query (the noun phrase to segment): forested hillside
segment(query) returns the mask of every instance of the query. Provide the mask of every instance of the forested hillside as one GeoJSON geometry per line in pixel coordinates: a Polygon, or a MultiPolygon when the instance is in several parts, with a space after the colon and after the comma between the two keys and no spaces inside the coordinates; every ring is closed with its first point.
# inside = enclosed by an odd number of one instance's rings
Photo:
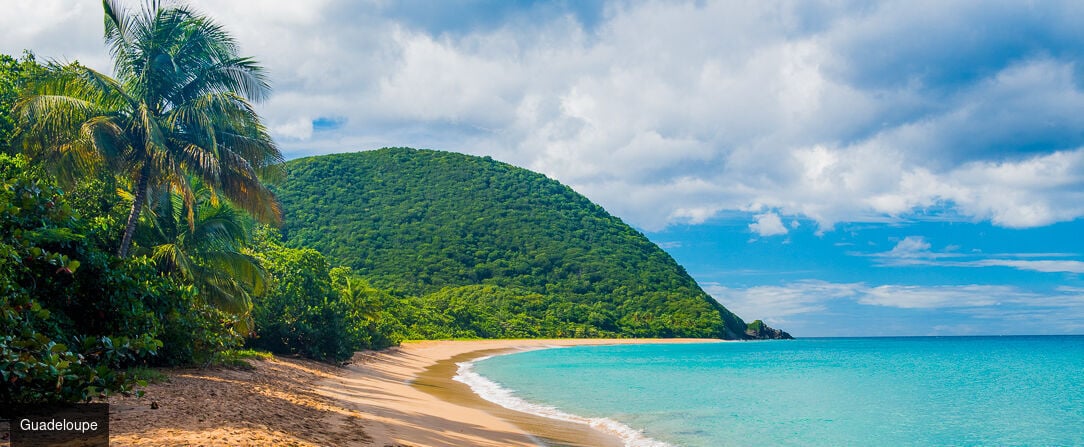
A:
{"type": "Polygon", "coordinates": [[[288,246],[311,247],[348,266],[374,286],[404,299],[402,312],[425,311],[423,315],[398,315],[404,325],[414,325],[413,335],[444,336],[679,336],[743,338],[747,325],[705,293],[670,256],[628,225],[567,187],[540,174],[486,158],[437,151],[391,148],[374,151],[313,157],[288,162],[288,179],[275,189],[286,213],[282,230],[288,246]],[[442,326],[454,327],[453,331],[436,330],[442,326]]]}

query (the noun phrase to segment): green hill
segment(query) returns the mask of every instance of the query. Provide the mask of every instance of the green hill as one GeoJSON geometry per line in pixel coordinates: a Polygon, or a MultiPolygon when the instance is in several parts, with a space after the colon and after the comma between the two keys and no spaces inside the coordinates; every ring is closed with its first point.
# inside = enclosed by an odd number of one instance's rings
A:
{"type": "MultiPolygon", "coordinates": [[[[289,246],[309,246],[350,267],[374,286],[401,297],[424,297],[423,304],[442,314],[443,323],[466,329],[453,335],[482,336],[592,336],[745,338],[746,324],[703,291],[678,263],[643,235],[571,189],[540,174],[492,160],[455,153],[398,148],[365,152],[327,155],[289,161],[289,178],[275,189],[287,214],[282,231],[289,246]]],[[[405,310],[398,313],[403,320],[427,318],[405,310]]],[[[404,299],[403,305],[420,305],[404,299]]]]}

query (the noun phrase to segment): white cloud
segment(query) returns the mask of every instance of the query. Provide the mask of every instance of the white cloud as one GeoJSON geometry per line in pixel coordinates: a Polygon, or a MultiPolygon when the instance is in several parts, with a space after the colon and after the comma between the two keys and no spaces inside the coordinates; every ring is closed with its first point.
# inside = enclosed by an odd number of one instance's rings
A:
{"type": "Polygon", "coordinates": [[[379,79],[375,101],[383,106],[382,112],[407,120],[464,122],[487,129],[507,125],[507,119],[516,113],[528,75],[514,60],[507,57],[507,53],[515,50],[505,45],[495,36],[480,37],[473,45],[480,47],[474,52],[463,52],[448,40],[437,40],[427,34],[398,29],[392,35],[392,44],[401,54],[401,59],[379,79]]]}
{"type": "Polygon", "coordinates": [[[904,286],[887,285],[865,289],[858,301],[862,304],[895,307],[907,309],[920,308],[939,308],[992,306],[1000,304],[1003,299],[1012,298],[1029,297],[1033,295],[1018,291],[1015,287],[1003,286],[979,285],[951,286],[904,286]]]}
{"type": "Polygon", "coordinates": [[[924,239],[926,238],[919,236],[907,236],[893,247],[894,248],[884,255],[890,257],[903,258],[926,257],[931,257],[933,253],[930,253],[931,244],[924,239]]]}
{"type": "Polygon", "coordinates": [[[101,4],[94,2],[73,2],[55,0],[27,2],[5,2],[0,19],[0,52],[18,57],[24,49],[33,50],[41,59],[65,62],[77,60],[85,64],[97,67],[106,72],[111,71],[112,66],[106,50],[101,42],[104,31],[101,4]]]}
{"type": "Polygon", "coordinates": [[[753,217],[757,220],[753,223],[749,224],[749,230],[763,237],[787,234],[789,230],[784,225],[779,215],[773,212],[758,214],[753,217]]]}
{"type": "Polygon", "coordinates": [[[861,284],[842,284],[813,280],[793,282],[783,286],[759,286],[747,288],[731,288],[715,283],[702,284],[703,289],[730,310],[748,321],[761,319],[771,324],[789,316],[825,312],[827,301],[844,298],[853,298],[865,287],[861,284]]]}
{"type": "Polygon", "coordinates": [[[1015,268],[1021,270],[1026,270],[1050,273],[1084,273],[1084,262],[1072,260],[1029,260],[1007,259],[989,259],[962,263],[958,263],[964,266],[986,267],[987,266],[998,266],[1015,268]]]}
{"type": "Polygon", "coordinates": [[[1084,214],[1084,150],[1080,149],[1037,156],[1015,162],[977,162],[969,163],[954,171],[944,182],[939,193],[943,198],[957,203],[964,213],[980,218],[988,218],[997,224],[1009,227],[1034,227],[1072,219],[1084,214]]]}
{"type": "MultiPolygon", "coordinates": [[[[193,0],[193,6],[213,16],[238,37],[242,50],[267,66],[277,93],[258,108],[288,154],[343,152],[398,144],[484,154],[541,172],[568,184],[634,225],[654,231],[675,222],[701,223],[726,210],[774,210],[752,231],[782,234],[778,215],[810,218],[824,231],[838,222],[891,220],[927,209],[948,207],[964,219],[987,220],[1005,227],[1032,227],[1084,217],[1084,101],[1078,66],[1084,47],[1075,19],[1084,8],[1079,3],[1005,4],[993,9],[966,3],[895,1],[861,5],[807,2],[615,2],[606,6],[599,22],[587,28],[568,14],[551,15],[538,22],[508,21],[453,33],[426,29],[394,14],[385,2],[316,1],[216,2],[193,0]],[[341,129],[312,129],[312,118],[343,117],[341,129]]],[[[10,5],[0,22],[0,51],[12,54],[31,47],[44,57],[80,60],[93,66],[108,66],[98,5],[44,0],[25,7],[10,5]]]]}
{"type": "Polygon", "coordinates": [[[1029,315],[1039,318],[1040,324],[1044,318],[1056,323],[1046,329],[1057,327],[1056,331],[1070,332],[1084,328],[1084,321],[1080,317],[1084,304],[1084,293],[1078,288],[1062,287],[1049,292],[1030,291],[1015,286],[978,284],[962,285],[886,285],[872,286],[862,283],[835,283],[817,280],[801,280],[778,286],[757,286],[745,288],[728,287],[717,283],[702,284],[702,288],[729,309],[746,320],[761,319],[771,324],[798,320],[803,316],[817,316],[832,315],[848,303],[874,307],[915,310],[940,310],[983,319],[1002,319],[1007,321],[1029,315]]]}
{"type": "Polygon", "coordinates": [[[932,251],[930,243],[921,236],[907,236],[887,252],[876,253],[871,256],[878,258],[878,266],[907,266],[912,265],[973,268],[990,267],[1006,267],[1021,270],[1048,273],[1084,273],[1084,261],[1065,259],[1080,256],[1068,253],[1005,253],[985,255],[981,253],[964,254],[947,251],[932,251]]]}
{"type": "Polygon", "coordinates": [[[313,131],[313,126],[311,118],[302,116],[290,121],[271,126],[269,130],[274,137],[287,138],[291,139],[306,140],[312,137],[313,131]]]}

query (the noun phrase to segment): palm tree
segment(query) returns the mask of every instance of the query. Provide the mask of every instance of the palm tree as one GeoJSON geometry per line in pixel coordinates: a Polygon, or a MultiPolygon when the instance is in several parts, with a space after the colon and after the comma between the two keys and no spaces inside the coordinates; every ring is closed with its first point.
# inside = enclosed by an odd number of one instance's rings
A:
{"type": "Polygon", "coordinates": [[[251,296],[262,294],[267,286],[267,274],[256,258],[244,250],[249,232],[245,229],[244,218],[231,205],[215,200],[208,189],[201,186],[198,180],[189,180],[195,187],[194,209],[186,205],[181,195],[166,189],[156,192],[148,201],[147,210],[150,214],[152,225],[143,229],[149,230],[146,239],[147,252],[162,272],[179,277],[195,286],[204,301],[220,309],[241,317],[242,333],[251,330],[251,296]],[[192,219],[190,224],[185,222],[186,217],[192,219]]]}
{"type": "MultiPolygon", "coordinates": [[[[274,196],[260,180],[281,177],[283,158],[249,101],[265,99],[270,90],[260,66],[250,58],[237,56],[238,48],[229,33],[208,18],[181,5],[164,6],[156,0],[149,0],[138,13],[121,8],[116,0],[105,0],[105,39],[113,57],[115,78],[77,64],[50,64],[31,92],[15,106],[23,128],[22,148],[36,158],[48,160],[54,171],[71,177],[105,166],[129,180],[133,189],[131,208],[117,255],[127,257],[134,232],[150,191],[166,189],[179,193],[186,207],[192,210],[195,196],[189,173],[204,183],[216,196],[220,194],[262,222],[278,222],[282,213],[274,196]]],[[[191,213],[187,218],[190,227],[195,226],[191,213]]]]}

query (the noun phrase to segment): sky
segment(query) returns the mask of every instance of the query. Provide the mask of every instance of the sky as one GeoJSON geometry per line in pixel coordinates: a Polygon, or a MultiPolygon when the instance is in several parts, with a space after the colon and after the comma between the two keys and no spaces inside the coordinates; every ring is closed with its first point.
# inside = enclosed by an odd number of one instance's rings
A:
{"type": "MultiPolygon", "coordinates": [[[[1084,334],[1084,98],[1084,3],[1069,1],[619,1],[405,0],[222,1],[194,0],[188,3],[226,26],[247,54],[266,66],[275,94],[257,107],[287,158],[401,145],[491,156],[564,182],[641,231],[675,257],[708,293],[746,320],[759,319],[799,336],[1084,334]]],[[[15,55],[31,48],[41,59],[78,62],[108,71],[111,62],[102,41],[102,7],[97,1],[43,0],[7,4],[0,20],[0,52],[15,55]]]]}

